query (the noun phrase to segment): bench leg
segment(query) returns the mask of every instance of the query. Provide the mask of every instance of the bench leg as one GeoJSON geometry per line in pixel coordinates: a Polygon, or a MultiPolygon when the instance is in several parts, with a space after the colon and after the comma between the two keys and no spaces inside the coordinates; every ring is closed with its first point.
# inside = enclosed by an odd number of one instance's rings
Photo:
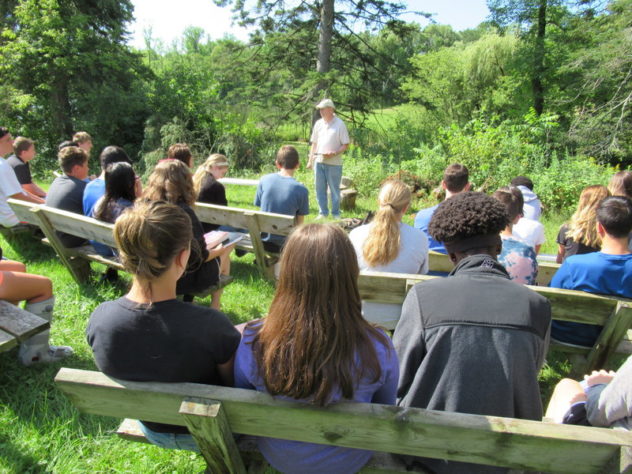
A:
{"type": "Polygon", "coordinates": [[[246,474],[246,470],[234,439],[227,419],[220,402],[206,399],[187,398],[181,403],[180,413],[184,418],[187,426],[199,447],[207,463],[207,471],[215,473],[246,474]]]}

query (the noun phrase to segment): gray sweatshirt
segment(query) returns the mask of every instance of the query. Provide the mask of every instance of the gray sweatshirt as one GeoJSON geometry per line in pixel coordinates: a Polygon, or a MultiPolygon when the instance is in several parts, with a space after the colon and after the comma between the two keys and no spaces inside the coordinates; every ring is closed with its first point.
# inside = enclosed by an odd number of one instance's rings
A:
{"type": "MultiPolygon", "coordinates": [[[[394,333],[393,340],[400,362],[400,379],[397,396],[399,405],[455,412],[538,420],[542,419],[542,406],[537,377],[547,351],[551,317],[550,305],[547,299],[524,286],[511,281],[505,269],[489,255],[476,255],[462,259],[449,276],[418,284],[410,290],[403,305],[401,317],[394,333]]],[[[492,468],[424,460],[424,464],[437,472],[492,472],[492,468]]]]}

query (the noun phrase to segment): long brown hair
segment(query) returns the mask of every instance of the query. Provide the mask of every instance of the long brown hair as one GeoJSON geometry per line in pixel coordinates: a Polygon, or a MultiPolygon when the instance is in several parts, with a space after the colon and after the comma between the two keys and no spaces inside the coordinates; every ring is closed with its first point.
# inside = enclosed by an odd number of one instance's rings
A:
{"type": "MultiPolygon", "coordinates": [[[[382,373],[372,338],[387,346],[386,336],[366,321],[361,315],[361,302],[357,282],[359,271],[356,254],[350,240],[341,228],[330,225],[309,224],[298,228],[287,240],[280,261],[281,271],[276,293],[268,314],[253,341],[253,348],[260,372],[269,393],[300,399],[311,398],[316,405],[325,405],[338,388],[346,399],[353,398],[354,388],[363,376],[373,377],[376,382],[382,373]]],[[[256,322],[249,326],[256,329],[256,322]]]]}
{"type": "Polygon", "coordinates": [[[598,206],[602,200],[609,196],[610,193],[606,187],[601,185],[595,185],[584,188],[580,196],[577,209],[571,218],[567,235],[576,243],[580,243],[593,248],[600,247],[601,243],[601,239],[597,231],[597,222],[596,211],[598,206]]]}
{"type": "Polygon", "coordinates": [[[158,163],[149,178],[147,186],[143,194],[144,198],[155,201],[160,200],[166,201],[175,204],[183,202],[190,206],[194,205],[196,198],[194,191],[192,178],[190,170],[183,162],[176,160],[165,160],[158,163]]]}
{"type": "Polygon", "coordinates": [[[370,267],[387,264],[396,259],[399,253],[401,244],[400,225],[400,216],[411,201],[411,192],[409,187],[400,180],[390,180],[383,184],[378,197],[378,209],[373,221],[371,230],[363,246],[363,258],[370,267]]]}

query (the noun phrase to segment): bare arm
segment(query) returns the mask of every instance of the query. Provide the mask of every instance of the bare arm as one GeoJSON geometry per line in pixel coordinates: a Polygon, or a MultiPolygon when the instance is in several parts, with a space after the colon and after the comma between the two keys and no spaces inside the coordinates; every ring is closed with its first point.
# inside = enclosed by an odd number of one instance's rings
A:
{"type": "Polygon", "coordinates": [[[44,204],[45,201],[39,197],[33,195],[27,192],[19,192],[21,193],[16,193],[10,196],[12,198],[34,203],[39,204],[44,204]]]}
{"type": "Polygon", "coordinates": [[[37,197],[44,198],[46,197],[46,192],[37,185],[38,184],[33,183],[30,183],[22,185],[22,188],[27,192],[37,197]]]}
{"type": "Polygon", "coordinates": [[[536,255],[538,255],[540,251],[540,249],[542,245],[543,244],[539,244],[535,246],[535,251],[536,255]]]}
{"type": "Polygon", "coordinates": [[[558,251],[556,259],[556,263],[561,264],[563,261],[565,254],[565,246],[558,244],[558,251]]]}
{"type": "Polygon", "coordinates": [[[304,216],[302,215],[297,215],[296,218],[296,225],[300,225],[304,223],[304,216]]]}
{"type": "Polygon", "coordinates": [[[218,364],[217,366],[220,377],[224,385],[230,387],[234,387],[234,366],[235,356],[233,355],[230,360],[223,364],[218,364]]]}

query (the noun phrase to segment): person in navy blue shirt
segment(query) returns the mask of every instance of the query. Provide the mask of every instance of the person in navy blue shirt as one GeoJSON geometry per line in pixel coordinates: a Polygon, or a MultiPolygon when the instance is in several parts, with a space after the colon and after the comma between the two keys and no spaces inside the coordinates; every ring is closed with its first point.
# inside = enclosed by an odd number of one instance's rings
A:
{"type": "MultiPolygon", "coordinates": [[[[629,249],[629,235],[632,230],[632,202],[628,197],[613,196],[603,199],[597,209],[597,230],[602,240],[601,251],[568,257],[554,276],[550,284],[551,287],[585,291],[591,293],[632,298],[632,254],[629,249]]],[[[552,338],[558,341],[583,346],[592,346],[600,334],[602,327],[578,323],[556,321],[552,322],[552,338]]]]}
{"type": "MultiPolygon", "coordinates": [[[[288,215],[296,218],[296,225],[302,224],[305,215],[309,214],[308,189],[292,177],[300,165],[298,152],[294,147],[287,145],[280,148],[276,156],[275,165],[279,171],[262,177],[257,188],[254,205],[260,207],[262,211],[267,212],[288,215]]],[[[263,234],[263,243],[266,250],[273,252],[279,252],[285,240],[285,236],[270,234],[263,234]]]]}
{"type": "MultiPolygon", "coordinates": [[[[441,185],[446,195],[445,200],[453,196],[462,192],[470,190],[469,173],[466,166],[459,164],[451,164],[445,169],[441,185]]],[[[428,226],[433,215],[440,204],[424,209],[420,210],[417,214],[414,221],[414,227],[423,231],[428,238],[429,244],[429,250],[445,254],[447,253],[442,243],[432,238],[428,231],[428,226]]]]}

